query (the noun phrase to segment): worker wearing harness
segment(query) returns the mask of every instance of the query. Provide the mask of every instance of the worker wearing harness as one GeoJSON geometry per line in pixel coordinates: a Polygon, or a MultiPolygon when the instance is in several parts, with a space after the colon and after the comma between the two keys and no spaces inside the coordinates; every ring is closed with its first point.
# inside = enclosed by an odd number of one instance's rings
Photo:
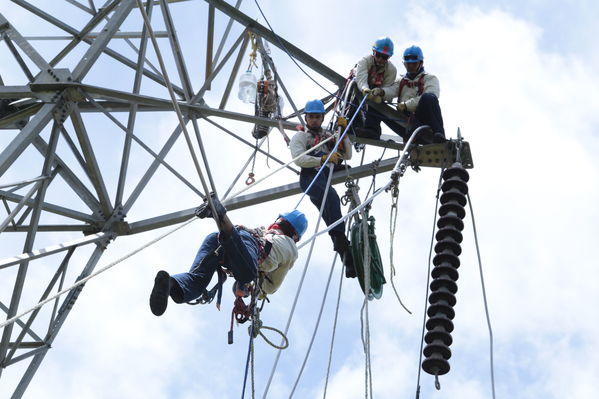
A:
{"type": "Polygon", "coordinates": [[[390,91],[386,91],[385,99],[390,101],[394,97],[398,97],[397,109],[408,117],[408,126],[399,133],[405,142],[416,128],[422,125],[428,125],[433,130],[424,132],[415,140],[417,144],[441,143],[446,141],[441,111],[439,103],[440,87],[438,78],[434,75],[425,72],[423,64],[423,53],[420,47],[414,45],[404,50],[403,61],[407,73],[394,83],[390,91]]]}
{"type": "MultiPolygon", "coordinates": [[[[307,221],[303,213],[297,210],[281,214],[275,222],[267,228],[248,229],[242,226],[234,226],[226,214],[226,209],[214,195],[212,199],[215,206],[220,233],[213,233],[207,236],[200,247],[189,272],[181,273],[170,276],[166,271],[159,271],[156,276],[149,301],[152,313],[158,317],[166,311],[169,295],[176,304],[189,302],[203,295],[215,272],[221,267],[226,268],[234,277],[238,285],[242,286],[255,280],[260,272],[261,290],[267,294],[272,294],[279,288],[287,273],[294,263],[298,255],[296,244],[307,229],[307,221]]],[[[196,216],[203,218],[214,217],[207,201],[196,209],[196,216]]]]}
{"type": "MultiPolygon", "coordinates": [[[[391,94],[391,88],[397,76],[397,69],[389,60],[394,51],[394,45],[390,38],[386,37],[381,37],[374,42],[372,49],[372,54],[363,58],[357,63],[353,73],[355,77],[356,88],[361,91],[363,95],[367,95],[369,100],[376,103],[381,103],[384,97],[391,94]]],[[[377,111],[371,106],[366,105],[366,114],[363,127],[356,127],[354,130],[357,136],[375,139],[379,139],[381,134],[380,122],[382,121],[394,131],[402,128],[399,124],[390,120],[377,111]]]]}
{"type": "MultiPolygon", "coordinates": [[[[323,200],[325,201],[322,217],[328,227],[342,217],[339,196],[333,187],[329,187],[326,198],[323,198],[327,185],[328,176],[325,172],[318,175],[318,171],[327,159],[334,165],[340,164],[344,160],[350,159],[352,155],[352,147],[347,135],[339,145],[336,152],[330,154],[335,144],[334,141],[330,141],[308,154],[297,158],[301,154],[331,136],[331,132],[322,129],[322,124],[324,120],[325,109],[323,102],[317,99],[307,102],[304,110],[306,117],[307,131],[298,131],[291,140],[289,148],[297,166],[301,167],[299,186],[310,198],[312,203],[320,210],[323,200]]],[[[329,231],[335,250],[341,257],[346,268],[346,277],[355,277],[355,273],[348,240],[345,234],[345,224],[341,223],[329,231]]]]}

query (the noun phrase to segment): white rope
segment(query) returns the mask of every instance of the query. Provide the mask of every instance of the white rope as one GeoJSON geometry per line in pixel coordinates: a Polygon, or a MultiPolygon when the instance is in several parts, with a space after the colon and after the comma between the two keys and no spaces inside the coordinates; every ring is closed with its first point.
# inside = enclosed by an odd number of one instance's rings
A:
{"type": "MultiPolygon", "coordinates": [[[[330,284],[336,262],[338,256],[335,253],[326,284],[317,319],[311,338],[310,342],[303,361],[299,371],[295,382],[289,397],[290,398],[292,397],[296,389],[306,364],[312,348],[320,323],[330,284]]],[[[341,269],[343,270],[343,266],[341,269]]]]}
{"type": "Polygon", "coordinates": [[[193,217],[170,231],[152,240],[126,255],[107,265],[101,268],[94,273],[82,279],[77,281],[71,286],[44,300],[27,310],[11,318],[0,324],[0,329],[15,322],[17,320],[59,297],[72,290],[84,284],[91,279],[102,273],[125,260],[157,242],[185,226],[189,224],[197,218],[193,217]]]}
{"type": "Polygon", "coordinates": [[[390,281],[396,297],[403,308],[410,314],[412,313],[403,303],[399,295],[394,282],[394,277],[396,274],[396,270],[394,264],[394,241],[397,222],[398,210],[398,197],[394,197],[390,212],[390,252],[389,250],[390,258],[390,281]]]}
{"type": "MultiPolygon", "coordinates": [[[[298,159],[306,155],[316,149],[320,147],[329,141],[333,139],[334,136],[332,136],[322,141],[313,147],[307,150],[291,160],[287,163],[281,166],[272,172],[262,178],[257,180],[250,186],[244,188],[233,195],[232,198],[234,198],[253,187],[254,187],[266,179],[283,169],[288,167],[289,165],[293,163],[298,159]]],[[[226,201],[223,201],[223,204],[226,204],[226,201]]]]}
{"type": "Polygon", "coordinates": [[[361,221],[362,225],[364,245],[364,257],[363,261],[364,281],[364,300],[361,313],[361,336],[365,357],[365,398],[372,397],[372,375],[370,357],[370,339],[368,303],[369,303],[371,285],[370,272],[371,251],[370,250],[367,218],[364,212],[361,212],[362,217],[361,221]]]}
{"type": "MultiPolygon", "coordinates": [[[[311,258],[315,243],[315,240],[311,240],[312,244],[309,251],[295,296],[287,322],[284,333],[285,337],[287,335],[295,310],[304,281],[305,277],[311,258]]],[[[319,226],[322,219],[322,215],[326,201],[326,197],[329,189],[334,167],[330,166],[330,171],[326,187],[323,197],[323,201],[319,212],[319,216],[315,227],[315,231],[318,231],[319,226]]],[[[277,353],[271,372],[262,397],[265,399],[266,397],[280,358],[281,352],[280,349],[277,353]]]]}
{"type": "Polygon", "coordinates": [[[317,237],[329,231],[341,223],[350,218],[362,209],[371,202],[375,198],[388,188],[392,183],[390,180],[386,185],[377,190],[370,198],[366,200],[360,205],[350,212],[333,223],[324,230],[318,232],[309,238],[305,240],[302,244],[298,245],[298,250],[302,248],[309,243],[313,241],[317,237]]]}
{"type": "Polygon", "coordinates": [[[472,220],[473,230],[476,247],[482,291],[487,324],[488,328],[489,338],[490,366],[491,381],[492,395],[493,399],[495,399],[494,367],[493,354],[493,335],[487,301],[485,285],[484,281],[482,264],[479,247],[474,215],[473,212],[472,202],[468,192],[467,197],[472,220]]]}
{"type": "Polygon", "coordinates": [[[340,279],[337,299],[333,327],[331,337],[331,342],[330,344],[328,362],[323,395],[323,399],[326,399],[326,395],[330,373],[332,358],[334,343],[336,334],[336,330],[338,318],[340,301],[343,283],[344,275],[344,268],[341,268],[340,279]]]}

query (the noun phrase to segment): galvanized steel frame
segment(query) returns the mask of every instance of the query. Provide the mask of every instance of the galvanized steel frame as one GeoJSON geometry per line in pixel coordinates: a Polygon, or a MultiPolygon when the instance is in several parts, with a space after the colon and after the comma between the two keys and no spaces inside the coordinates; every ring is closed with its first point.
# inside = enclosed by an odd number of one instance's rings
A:
{"type": "MultiPolygon", "coordinates": [[[[97,1],[64,0],[69,4],[89,14],[90,18],[82,29],[74,28],[63,20],[25,0],[11,0],[13,4],[65,32],[67,36],[22,36],[17,21],[13,24],[0,13],[0,44],[4,41],[28,80],[21,86],[5,86],[0,77],[0,99],[33,99],[30,104],[0,119],[0,128],[12,127],[16,123],[24,123],[12,140],[0,153],[0,193],[7,215],[0,219],[0,237],[16,233],[24,235],[22,254],[0,261],[0,270],[18,268],[9,305],[0,302],[0,308],[10,319],[18,312],[27,275],[36,271],[29,263],[59,253],[62,257],[40,298],[44,300],[57,287],[62,289],[71,257],[78,248],[89,246],[94,249],[78,280],[91,274],[110,242],[120,235],[135,234],[179,223],[193,215],[193,208],[162,215],[149,215],[143,220],[129,221],[126,217],[161,164],[200,198],[203,194],[164,159],[182,134],[181,126],[176,126],[159,151],[152,151],[134,131],[138,112],[155,112],[174,111],[171,99],[142,95],[140,88],[144,78],[166,87],[165,77],[148,61],[148,33],[142,22],[134,0],[108,0],[98,8],[97,1]],[[102,114],[125,134],[115,198],[110,198],[107,182],[91,141],[83,114],[102,114]],[[128,92],[86,84],[86,76],[102,55],[107,55],[135,72],[132,90],[128,92]],[[38,177],[11,184],[1,180],[29,147],[43,155],[44,162],[38,177]],[[84,212],[48,202],[44,194],[56,175],[60,177],[88,208],[84,212]],[[126,198],[125,194],[128,170],[133,141],[138,143],[154,160],[126,198]],[[78,231],[85,234],[83,238],[36,250],[36,233],[78,231]],[[68,40],[67,44],[50,60],[45,59],[29,41],[42,40],[68,40]],[[85,183],[72,167],[56,153],[56,144],[62,136],[91,185],[85,183]],[[55,67],[83,42],[89,46],[77,64],[71,69],[55,67]],[[135,61],[108,46],[116,39],[126,41],[137,54],[135,61]],[[71,222],[59,224],[40,224],[40,215],[45,212],[62,216],[71,222]],[[136,18],[140,32],[118,30],[128,18],[136,18]],[[114,112],[128,112],[126,125],[113,116],[114,112]],[[43,139],[40,133],[50,125],[51,131],[49,143],[43,139]],[[69,119],[74,131],[70,132],[63,123],[69,119]],[[28,191],[22,195],[15,192],[28,185],[28,191]],[[129,38],[140,38],[137,48],[129,38]],[[30,70],[32,64],[39,70],[30,70]],[[10,203],[17,203],[11,210],[10,203]]],[[[255,34],[261,48],[263,39],[288,53],[316,73],[340,88],[345,84],[345,78],[240,11],[241,0],[234,7],[221,0],[205,0],[208,7],[206,72],[202,88],[194,91],[170,9],[171,4],[186,0],[157,0],[145,2],[145,11],[151,19],[155,5],[159,7],[165,28],[155,34],[168,42],[181,86],[173,86],[186,122],[192,121],[197,141],[201,143],[201,134],[197,120],[203,120],[250,146],[254,146],[210,117],[278,127],[278,121],[226,110],[228,99],[248,44],[248,31],[255,34]],[[210,107],[202,97],[227,64],[233,65],[218,107],[210,107]],[[226,28],[213,57],[215,19],[219,12],[228,18],[226,28]],[[243,31],[231,45],[227,39],[235,22],[243,26],[243,31]]],[[[36,332],[34,326],[39,310],[26,318],[4,327],[0,341],[0,379],[5,368],[25,360],[30,362],[13,394],[16,399],[22,396],[71,310],[83,286],[73,289],[62,301],[57,299],[49,317],[50,322],[46,332],[36,332]],[[15,338],[12,331],[21,329],[15,338]]],[[[231,210],[300,193],[298,182],[233,198],[226,203],[231,210]]],[[[372,167],[368,165],[350,170],[354,177],[372,175],[372,167]]],[[[275,76],[294,109],[294,115],[300,115],[280,76],[275,76]]],[[[396,157],[378,164],[378,172],[391,170],[396,157]]],[[[282,128],[294,130],[297,123],[282,120],[282,128]]],[[[280,165],[285,162],[259,149],[280,165]]],[[[334,177],[336,182],[345,180],[345,173],[334,177]]]]}

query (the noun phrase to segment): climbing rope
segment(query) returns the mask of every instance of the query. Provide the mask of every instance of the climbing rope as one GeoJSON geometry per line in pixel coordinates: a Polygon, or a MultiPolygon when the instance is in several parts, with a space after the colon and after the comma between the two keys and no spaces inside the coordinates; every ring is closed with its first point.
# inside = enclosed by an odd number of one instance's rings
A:
{"type": "Polygon", "coordinates": [[[342,267],[340,270],[340,279],[334,317],[333,326],[330,345],[329,349],[329,353],[327,365],[327,371],[326,375],[323,395],[323,399],[326,399],[326,395],[330,373],[334,343],[336,334],[337,323],[338,319],[341,295],[344,277],[344,270],[342,267]]]}
{"type": "MultiPolygon", "coordinates": [[[[315,243],[313,239],[312,241],[300,280],[284,331],[285,336],[287,334],[299,299],[299,295],[303,286],[308,267],[310,263],[315,243]]],[[[329,166],[330,170],[326,187],[323,197],[323,201],[319,211],[319,215],[317,221],[314,232],[318,231],[319,226],[322,219],[322,215],[333,172],[332,166],[329,166]]],[[[269,389],[281,355],[281,351],[278,351],[268,380],[263,395],[263,399],[265,399],[269,389]]]]}
{"type": "MultiPolygon", "coordinates": [[[[281,170],[287,167],[298,159],[307,154],[319,148],[334,138],[333,136],[332,136],[320,142],[313,147],[305,151],[285,164],[281,166],[269,174],[260,179],[256,180],[252,187],[255,186],[267,179],[281,170]]],[[[230,197],[235,198],[244,192],[250,189],[251,187],[245,187],[230,197]]],[[[227,198],[226,195],[223,200],[227,198]]]]}
{"type": "Polygon", "coordinates": [[[326,301],[331,280],[336,262],[338,255],[336,252],[331,266],[325,287],[324,294],[322,299],[314,329],[305,355],[301,366],[289,396],[291,399],[299,383],[299,381],[303,372],[312,348],[320,323],[326,301]]]}
{"type": "MultiPolygon", "coordinates": [[[[370,260],[371,256],[370,249],[370,245],[365,245],[364,250],[365,248],[363,261],[364,269],[364,299],[361,312],[361,336],[365,357],[365,398],[372,397],[372,375],[370,351],[370,339],[369,316],[369,303],[371,286],[370,265],[370,260]]],[[[361,221],[362,225],[363,239],[365,243],[369,243],[367,220],[367,215],[366,211],[361,211],[362,218],[361,221]]]]}
{"type": "MultiPolygon", "coordinates": [[[[333,153],[337,151],[339,145],[349,130],[357,114],[356,112],[346,127],[343,133],[336,142],[333,148],[329,153],[323,165],[329,164],[329,160],[333,153]]],[[[300,199],[294,208],[296,210],[305,197],[307,192],[308,192],[324,168],[320,168],[317,173],[314,177],[309,185],[302,195],[300,199]]],[[[367,96],[365,96],[359,106],[358,111],[364,104],[367,96]]]]}
{"type": "Polygon", "coordinates": [[[131,252],[103,267],[86,277],[76,281],[73,285],[40,302],[36,305],[25,311],[7,320],[0,324],[0,328],[2,328],[13,323],[24,316],[40,308],[44,305],[52,301],[78,287],[83,285],[88,281],[118,264],[141,251],[189,224],[197,218],[193,217],[192,218],[173,229],[164,234],[159,236],[131,252]]]}
{"type": "Polygon", "coordinates": [[[394,277],[396,274],[396,270],[393,259],[394,259],[394,242],[397,223],[398,209],[398,195],[392,195],[392,205],[390,211],[390,248],[389,252],[390,256],[390,279],[392,287],[396,297],[403,309],[410,314],[412,313],[403,303],[399,295],[396,287],[394,281],[394,277]]]}
{"type": "Polygon", "coordinates": [[[475,221],[471,199],[468,192],[467,197],[471,216],[476,249],[477,253],[477,257],[479,266],[479,271],[483,297],[483,303],[484,305],[489,335],[490,368],[491,380],[492,395],[493,399],[495,399],[494,367],[493,344],[493,335],[487,301],[486,292],[483,274],[482,263],[481,259],[479,246],[478,241],[478,237],[476,228],[475,221]]]}

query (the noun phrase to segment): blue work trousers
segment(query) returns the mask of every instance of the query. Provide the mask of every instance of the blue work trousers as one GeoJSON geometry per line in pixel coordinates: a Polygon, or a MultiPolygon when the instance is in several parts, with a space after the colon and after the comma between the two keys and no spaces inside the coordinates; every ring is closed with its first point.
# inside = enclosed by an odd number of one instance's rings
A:
{"type": "Polygon", "coordinates": [[[172,275],[182,289],[184,302],[189,302],[199,297],[207,287],[218,267],[223,266],[230,270],[237,281],[241,283],[247,283],[255,279],[257,275],[258,261],[260,254],[259,242],[248,232],[235,227],[230,237],[222,239],[217,232],[209,234],[204,240],[199,249],[189,272],[172,275]],[[222,248],[215,254],[216,250],[221,244],[222,248]]]}
{"type": "MultiPolygon", "coordinates": [[[[320,210],[328,178],[330,171],[328,167],[323,170],[307,192],[308,187],[318,172],[315,168],[302,168],[300,174],[300,187],[309,197],[312,203],[320,210]]],[[[328,227],[330,225],[342,217],[340,201],[339,197],[335,189],[331,186],[328,191],[325,205],[323,210],[322,217],[328,227]]],[[[345,223],[340,223],[331,230],[345,232],[345,223]]]]}
{"type": "Polygon", "coordinates": [[[429,125],[434,133],[440,133],[445,134],[444,130],[442,114],[437,96],[431,93],[423,93],[414,114],[418,126],[423,125],[429,125]]]}

